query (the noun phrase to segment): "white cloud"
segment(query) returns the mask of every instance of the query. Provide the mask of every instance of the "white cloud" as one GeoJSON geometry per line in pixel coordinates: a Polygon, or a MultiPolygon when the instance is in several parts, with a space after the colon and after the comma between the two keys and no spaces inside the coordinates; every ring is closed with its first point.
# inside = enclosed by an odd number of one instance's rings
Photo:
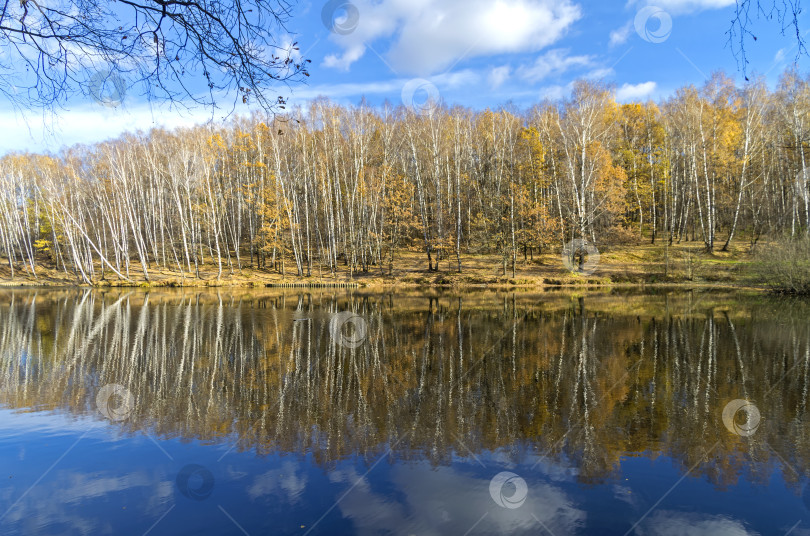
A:
{"type": "Polygon", "coordinates": [[[102,515],[82,515],[77,505],[94,504],[98,502],[106,503],[112,500],[121,501],[133,495],[147,497],[143,503],[134,505],[135,511],[134,516],[142,518],[157,518],[160,514],[160,509],[171,503],[177,488],[173,481],[168,481],[157,471],[132,471],[121,475],[103,471],[99,468],[81,470],[62,469],[57,471],[50,477],[48,486],[35,486],[20,497],[14,508],[9,510],[3,524],[13,531],[30,531],[30,520],[35,519],[38,527],[60,527],[63,533],[92,534],[110,531],[109,520],[105,520],[102,515]]]}
{"type": "Polygon", "coordinates": [[[434,76],[429,78],[429,80],[441,88],[453,89],[465,86],[472,86],[480,82],[480,78],[479,74],[466,68],[465,70],[457,71],[434,76]]]}
{"type": "Polygon", "coordinates": [[[259,475],[254,476],[252,484],[248,486],[247,493],[252,500],[256,500],[261,497],[269,495],[275,495],[280,496],[289,503],[294,504],[298,503],[308,483],[308,478],[305,472],[300,470],[299,466],[288,461],[282,463],[280,468],[271,470],[259,475]]]}
{"type": "Polygon", "coordinates": [[[634,84],[623,84],[616,92],[616,100],[621,102],[628,101],[635,101],[648,97],[656,90],[657,86],[656,82],[650,81],[644,83],[634,84]]]}
{"type": "Polygon", "coordinates": [[[341,54],[331,54],[326,56],[322,64],[325,67],[338,69],[339,70],[348,71],[352,64],[361,58],[365,52],[366,48],[363,44],[359,45],[353,45],[349,47],[341,54]]]}
{"type": "MultiPolygon", "coordinates": [[[[126,132],[145,131],[160,127],[171,129],[209,123],[217,124],[219,118],[230,110],[218,110],[213,118],[210,108],[201,108],[181,113],[176,110],[169,110],[167,103],[157,103],[151,108],[148,103],[130,105],[126,98],[123,105],[115,109],[94,104],[84,104],[68,110],[56,110],[54,114],[43,116],[29,113],[23,114],[8,108],[0,110],[0,155],[15,151],[57,151],[63,147],[78,144],[91,144],[115,138],[126,132]]],[[[342,104],[356,103],[362,96],[391,96],[393,105],[398,105],[402,89],[410,78],[394,78],[372,82],[314,85],[299,85],[292,88],[277,87],[276,91],[288,100],[288,109],[295,105],[301,105],[306,109],[312,99],[323,96],[342,104]]],[[[487,74],[466,69],[429,77],[429,81],[442,92],[477,87],[484,82],[487,74]]],[[[260,111],[255,103],[247,107],[240,105],[236,110],[237,114],[249,115],[251,111],[260,111]]]]}
{"type": "Polygon", "coordinates": [[[718,9],[727,7],[734,4],[736,0],[635,0],[628,3],[638,6],[645,5],[653,5],[662,9],[671,14],[688,14],[710,9],[718,9]]]}
{"type": "Polygon", "coordinates": [[[505,65],[499,67],[493,68],[490,72],[488,76],[488,82],[491,89],[497,89],[508,79],[510,75],[511,69],[509,65],[505,65]]]}
{"type": "Polygon", "coordinates": [[[598,80],[610,77],[614,74],[614,69],[607,67],[609,68],[597,68],[590,71],[584,75],[584,78],[594,80],[598,80]]]}
{"type": "Polygon", "coordinates": [[[624,43],[627,41],[633,30],[633,23],[634,22],[630,21],[623,26],[611,32],[609,38],[609,46],[613,47],[624,43]]]}
{"type": "Polygon", "coordinates": [[[741,522],[721,516],[717,516],[669,511],[662,511],[654,514],[637,528],[637,532],[643,535],[668,536],[687,534],[695,536],[745,536],[759,534],[755,532],[749,532],[741,522]]]}
{"type": "Polygon", "coordinates": [[[0,154],[12,151],[40,151],[44,149],[56,151],[63,147],[79,143],[89,144],[114,138],[126,131],[133,132],[138,130],[147,131],[157,127],[173,128],[190,126],[210,121],[212,117],[210,109],[186,112],[182,114],[144,105],[110,108],[99,105],[86,105],[67,110],[57,110],[56,114],[44,116],[28,114],[23,115],[9,109],[0,110],[0,154]]]}
{"type": "Polygon", "coordinates": [[[546,99],[554,101],[562,100],[563,99],[570,94],[573,88],[573,84],[569,84],[567,85],[554,85],[545,87],[540,90],[539,97],[542,100],[546,99]]]}
{"type": "Polygon", "coordinates": [[[518,74],[524,79],[531,82],[535,82],[546,79],[551,76],[562,74],[575,67],[585,67],[591,65],[592,61],[591,56],[569,56],[567,50],[559,49],[554,49],[538,57],[532,65],[521,67],[518,74]]]}
{"type": "Polygon", "coordinates": [[[356,534],[377,534],[391,531],[391,527],[396,527],[399,534],[415,534],[435,536],[451,533],[454,527],[476,527],[476,534],[539,533],[546,527],[555,534],[573,534],[579,532],[585,524],[587,515],[563,489],[545,481],[533,481],[525,503],[518,509],[508,509],[497,506],[489,493],[490,478],[477,477],[473,474],[444,467],[433,468],[426,462],[419,462],[407,467],[395,467],[392,471],[391,481],[398,491],[394,500],[379,494],[365,478],[355,472],[335,471],[329,474],[330,481],[344,483],[346,487],[352,486],[352,490],[338,506],[344,518],[351,520],[356,534]],[[447,494],[448,488],[456,491],[447,494]]]}
{"type": "Polygon", "coordinates": [[[348,35],[333,34],[331,39],[343,49],[341,53],[327,56],[322,65],[329,67],[347,69],[364,54],[367,45],[380,38],[393,38],[387,55],[391,65],[400,75],[425,76],[451,67],[462,59],[505,53],[517,53],[537,51],[558,41],[576,20],[581,17],[580,7],[569,0],[383,0],[376,2],[369,0],[355,0],[355,4],[359,12],[358,26],[348,35]]]}
{"type": "Polygon", "coordinates": [[[391,80],[363,83],[350,83],[308,86],[295,88],[293,92],[288,95],[291,103],[300,103],[322,96],[335,100],[356,97],[375,95],[381,95],[393,93],[400,91],[405,82],[403,80],[391,79],[391,80]]]}
{"type": "MultiPolygon", "coordinates": [[[[363,96],[394,94],[399,95],[405,85],[411,79],[398,78],[381,81],[360,83],[350,83],[308,86],[297,86],[292,93],[285,93],[291,103],[301,104],[312,99],[323,96],[333,100],[348,99],[356,99],[363,96]]],[[[448,90],[467,87],[473,87],[481,83],[482,77],[479,73],[467,69],[459,71],[428,77],[428,80],[440,90],[448,90]]]]}
{"type": "Polygon", "coordinates": [[[296,63],[300,63],[303,57],[295,39],[293,35],[286,34],[281,39],[279,49],[270,51],[270,53],[277,55],[281,55],[282,51],[284,53],[284,57],[288,57],[296,63]]]}

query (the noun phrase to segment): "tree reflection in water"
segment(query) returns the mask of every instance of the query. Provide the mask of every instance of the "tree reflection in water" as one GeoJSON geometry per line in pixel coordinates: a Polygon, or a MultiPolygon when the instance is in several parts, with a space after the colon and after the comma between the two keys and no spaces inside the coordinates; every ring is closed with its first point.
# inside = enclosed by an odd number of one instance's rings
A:
{"type": "Polygon", "coordinates": [[[0,300],[0,402],[4,407],[100,415],[95,403],[101,388],[120,383],[135,396],[130,414],[114,424],[129,433],[237,444],[239,451],[310,453],[324,467],[356,454],[375,459],[393,445],[392,455],[399,460],[428,460],[435,465],[449,464],[454,453],[462,456],[501,449],[517,462],[540,456],[576,467],[580,483],[597,483],[617,473],[621,457],[666,455],[721,487],[733,484],[741,476],[765,483],[776,466],[798,492],[807,469],[810,442],[805,422],[810,365],[810,316],[805,305],[726,295],[672,295],[596,294],[578,298],[563,294],[372,295],[331,293],[250,295],[205,293],[61,291],[36,292],[6,291],[0,300]],[[753,401],[762,416],[760,427],[749,438],[733,434],[722,422],[723,407],[735,398],[753,401]],[[359,344],[344,344],[330,321],[339,311],[351,311],[363,320],[350,335],[359,344]]]}

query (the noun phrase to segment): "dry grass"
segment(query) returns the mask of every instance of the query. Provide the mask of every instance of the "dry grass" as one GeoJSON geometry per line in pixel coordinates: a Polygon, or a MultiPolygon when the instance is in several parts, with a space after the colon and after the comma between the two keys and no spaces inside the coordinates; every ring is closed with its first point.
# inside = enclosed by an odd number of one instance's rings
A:
{"type": "Polygon", "coordinates": [[[753,271],[757,274],[757,278],[775,291],[789,294],[810,295],[810,238],[804,236],[795,238],[786,237],[772,245],[767,251],[758,253],[753,271]]]}
{"type": "MultiPolygon", "coordinates": [[[[149,282],[144,281],[143,274],[134,270],[130,272],[131,282],[121,281],[107,269],[105,280],[100,280],[100,266],[94,284],[98,286],[189,287],[263,287],[269,284],[292,283],[316,283],[321,284],[354,282],[365,287],[419,288],[424,287],[528,287],[652,285],[731,286],[750,285],[753,281],[750,267],[752,260],[747,241],[734,242],[728,252],[707,253],[700,242],[674,244],[668,248],[662,243],[602,248],[600,264],[592,275],[570,273],[563,265],[559,252],[548,252],[528,260],[519,255],[514,277],[509,264],[504,276],[501,258],[496,255],[462,255],[462,273],[457,272],[455,257],[441,260],[438,271],[428,271],[426,255],[416,252],[400,252],[395,259],[393,274],[389,275],[388,266],[372,266],[367,273],[355,272],[351,278],[346,266],[341,266],[334,277],[324,270],[319,277],[318,266],[313,266],[313,276],[300,278],[287,271],[286,278],[277,272],[246,267],[231,274],[226,268],[218,281],[216,266],[208,265],[201,270],[200,278],[170,270],[151,269],[149,282]]],[[[38,266],[36,278],[20,264],[16,266],[13,280],[6,260],[0,257],[0,285],[9,286],[37,285],[42,286],[79,285],[76,276],[45,266],[38,266]]],[[[760,251],[768,246],[760,243],[760,251]]]]}

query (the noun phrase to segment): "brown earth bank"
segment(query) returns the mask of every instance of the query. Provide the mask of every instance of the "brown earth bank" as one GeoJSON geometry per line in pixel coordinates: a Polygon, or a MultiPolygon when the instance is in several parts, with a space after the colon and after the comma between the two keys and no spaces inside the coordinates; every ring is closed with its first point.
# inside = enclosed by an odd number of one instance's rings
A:
{"type": "MultiPolygon", "coordinates": [[[[219,279],[217,265],[209,262],[200,269],[200,276],[151,266],[147,281],[138,263],[131,263],[128,281],[120,279],[108,269],[102,275],[102,267],[98,265],[93,287],[214,287],[353,286],[372,288],[422,288],[426,287],[515,288],[609,286],[762,287],[754,274],[756,261],[748,241],[732,243],[728,251],[707,252],[701,243],[651,244],[603,248],[598,264],[591,274],[571,272],[564,265],[560,251],[518,255],[513,274],[511,258],[505,265],[500,255],[462,255],[460,273],[456,257],[441,259],[438,271],[428,271],[426,257],[423,253],[408,251],[397,253],[392,268],[387,264],[370,266],[367,272],[357,271],[350,273],[348,267],[341,265],[335,274],[331,274],[327,267],[314,265],[310,276],[298,277],[287,261],[285,274],[272,270],[252,268],[246,264],[231,271],[225,266],[219,279]]],[[[57,270],[44,259],[36,266],[36,278],[28,267],[16,262],[13,278],[7,259],[0,257],[0,286],[84,286],[75,275],[62,269],[57,270]]],[[[757,253],[767,252],[768,244],[759,243],[757,253]]]]}

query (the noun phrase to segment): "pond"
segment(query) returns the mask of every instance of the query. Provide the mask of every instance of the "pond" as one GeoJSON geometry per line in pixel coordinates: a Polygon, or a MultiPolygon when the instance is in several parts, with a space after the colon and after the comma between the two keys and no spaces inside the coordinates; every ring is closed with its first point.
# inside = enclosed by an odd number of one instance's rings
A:
{"type": "Polygon", "coordinates": [[[807,402],[810,385],[810,303],[750,294],[711,291],[498,293],[490,292],[373,293],[320,289],[309,292],[5,290],[0,295],[0,513],[0,534],[459,534],[810,534],[810,431],[807,402]]]}

